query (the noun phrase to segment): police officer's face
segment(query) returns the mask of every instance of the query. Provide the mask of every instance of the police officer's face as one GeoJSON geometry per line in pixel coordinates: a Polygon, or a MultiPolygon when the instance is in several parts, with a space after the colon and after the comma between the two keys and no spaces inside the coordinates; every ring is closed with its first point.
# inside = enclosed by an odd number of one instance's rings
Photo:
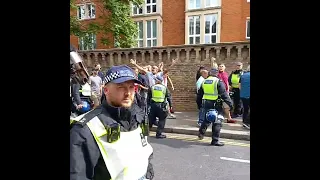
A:
{"type": "Polygon", "coordinates": [[[242,68],[242,65],[236,65],[236,69],[239,70],[243,69],[242,68]]]}
{"type": "Polygon", "coordinates": [[[118,107],[123,107],[127,108],[131,107],[132,104],[134,100],[135,91],[134,90],[134,81],[132,80],[133,81],[129,81],[122,83],[117,84],[113,83],[108,83],[106,87],[105,88],[104,92],[106,96],[107,101],[113,106],[118,107]]]}

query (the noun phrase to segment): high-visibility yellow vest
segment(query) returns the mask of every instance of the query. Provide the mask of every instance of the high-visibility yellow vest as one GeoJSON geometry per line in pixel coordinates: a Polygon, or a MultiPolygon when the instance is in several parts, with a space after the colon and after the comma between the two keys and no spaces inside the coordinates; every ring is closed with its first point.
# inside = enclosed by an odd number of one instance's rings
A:
{"type": "Polygon", "coordinates": [[[151,87],[152,94],[152,98],[151,99],[155,102],[163,102],[165,101],[166,87],[164,85],[160,84],[157,84],[151,87]]]}
{"type": "Polygon", "coordinates": [[[235,88],[239,88],[240,74],[232,74],[231,77],[231,87],[235,88]]]}
{"type": "Polygon", "coordinates": [[[112,142],[108,141],[108,135],[112,131],[104,126],[104,125],[98,117],[95,117],[87,123],[88,126],[98,146],[104,160],[106,166],[111,176],[112,180],[145,180],[145,177],[149,163],[149,156],[153,153],[153,149],[147,140],[147,137],[143,135],[142,129],[139,127],[133,131],[125,132],[120,132],[120,127],[118,130],[119,134],[117,134],[116,141],[112,142]]]}
{"type": "Polygon", "coordinates": [[[202,88],[204,92],[203,98],[201,99],[208,100],[217,100],[218,98],[218,90],[217,85],[219,81],[220,80],[216,77],[213,77],[211,76],[204,80],[204,82],[202,84],[202,88]]]}

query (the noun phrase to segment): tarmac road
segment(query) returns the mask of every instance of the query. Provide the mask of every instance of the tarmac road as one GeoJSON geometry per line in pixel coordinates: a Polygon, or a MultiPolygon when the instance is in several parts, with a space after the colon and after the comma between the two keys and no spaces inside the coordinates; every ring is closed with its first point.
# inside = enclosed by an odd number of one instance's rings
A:
{"type": "Polygon", "coordinates": [[[210,137],[205,137],[205,139],[201,141],[197,140],[196,136],[189,135],[173,134],[167,133],[168,139],[154,139],[154,133],[152,133],[148,140],[151,144],[154,150],[153,164],[155,171],[155,176],[154,180],[250,180],[250,141],[240,141],[220,139],[227,144],[222,147],[209,146],[211,140],[210,137]]]}

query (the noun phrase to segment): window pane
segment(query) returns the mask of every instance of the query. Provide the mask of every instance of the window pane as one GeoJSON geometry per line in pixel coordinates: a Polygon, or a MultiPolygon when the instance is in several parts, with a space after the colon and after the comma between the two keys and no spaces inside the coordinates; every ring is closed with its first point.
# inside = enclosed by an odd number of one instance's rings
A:
{"type": "Polygon", "coordinates": [[[139,44],[138,47],[143,47],[143,40],[139,40],[139,44]]]}
{"type": "Polygon", "coordinates": [[[195,44],[200,44],[200,37],[196,37],[195,40],[195,44]]]}
{"type": "Polygon", "coordinates": [[[147,40],[147,47],[151,47],[151,40],[147,40]]]}
{"type": "Polygon", "coordinates": [[[139,14],[142,14],[143,9],[141,8],[139,8],[139,14]]]}
{"type": "Polygon", "coordinates": [[[156,3],[156,0],[152,0],[153,3],[156,3]]]}
{"type": "Polygon", "coordinates": [[[153,40],[153,46],[157,46],[157,40],[155,40],[157,39],[153,40]]]}
{"type": "Polygon", "coordinates": [[[209,44],[211,40],[210,39],[210,35],[205,35],[205,42],[203,43],[208,44],[209,44]]]}
{"type": "Polygon", "coordinates": [[[200,18],[198,15],[196,18],[196,34],[200,34],[200,18]]]}
{"type": "Polygon", "coordinates": [[[196,8],[200,8],[200,0],[196,0],[196,8]]]}
{"type": "Polygon", "coordinates": [[[218,6],[218,0],[206,0],[206,7],[213,7],[218,6]]]}
{"type": "Polygon", "coordinates": [[[247,21],[247,37],[250,37],[250,21],[251,20],[247,21]]]}
{"type": "Polygon", "coordinates": [[[146,0],[148,1],[145,3],[149,4],[150,2],[150,0],[146,0]]]}
{"type": "Polygon", "coordinates": [[[211,6],[213,6],[214,7],[219,5],[218,2],[220,1],[216,0],[211,0],[211,6]]]}
{"type": "Polygon", "coordinates": [[[211,43],[216,43],[216,35],[212,35],[211,38],[211,43]]]}
{"type": "Polygon", "coordinates": [[[142,39],[143,39],[143,23],[141,22],[138,23],[139,33],[139,38],[142,39]]]}
{"type": "Polygon", "coordinates": [[[89,4],[86,5],[87,7],[89,17],[91,17],[91,5],[89,4]]]}
{"type": "Polygon", "coordinates": [[[210,6],[210,0],[206,0],[206,7],[210,6]]]}
{"type": "Polygon", "coordinates": [[[147,6],[147,13],[150,13],[151,10],[150,6],[147,6]]]}
{"type": "Polygon", "coordinates": [[[212,23],[211,21],[212,25],[211,32],[214,33],[216,33],[216,26],[217,18],[217,14],[213,14],[215,15],[211,15],[211,19],[212,23]]]}
{"type": "Polygon", "coordinates": [[[151,21],[147,21],[147,38],[151,38],[151,21]]]}
{"type": "Polygon", "coordinates": [[[190,9],[194,9],[195,8],[194,5],[194,1],[196,0],[189,0],[189,3],[188,8],[190,9]]]}
{"type": "Polygon", "coordinates": [[[189,44],[193,44],[193,37],[189,37],[189,44]]]}
{"type": "MultiPolygon", "coordinates": [[[[90,17],[93,18],[95,18],[95,14],[96,14],[95,10],[95,6],[93,5],[91,5],[91,13],[90,17]]],[[[90,11],[89,12],[90,14],[90,11]]]]}
{"type": "Polygon", "coordinates": [[[193,17],[189,17],[189,35],[193,35],[194,33],[194,21],[193,17]]]}
{"type": "Polygon", "coordinates": [[[206,34],[210,33],[210,24],[212,17],[212,15],[206,15],[205,18],[205,32],[206,34]]]}
{"type": "Polygon", "coordinates": [[[153,5],[152,8],[152,12],[154,12],[155,14],[156,10],[156,5],[153,5]]]}
{"type": "Polygon", "coordinates": [[[137,14],[137,7],[135,5],[133,8],[133,14],[137,14]]]}
{"type": "Polygon", "coordinates": [[[212,33],[216,33],[216,21],[215,21],[212,26],[212,33]]]}
{"type": "Polygon", "coordinates": [[[206,35],[208,33],[210,33],[210,21],[207,21],[206,19],[205,24],[205,31],[206,35]]]}
{"type": "Polygon", "coordinates": [[[153,34],[153,38],[156,38],[157,36],[157,23],[155,19],[153,22],[152,20],[153,28],[152,26],[153,34]]]}

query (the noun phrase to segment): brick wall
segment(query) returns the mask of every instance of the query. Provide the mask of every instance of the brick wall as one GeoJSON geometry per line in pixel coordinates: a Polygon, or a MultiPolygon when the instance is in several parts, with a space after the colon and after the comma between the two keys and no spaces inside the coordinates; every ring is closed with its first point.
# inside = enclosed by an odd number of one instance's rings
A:
{"type": "MultiPolygon", "coordinates": [[[[247,0],[221,0],[221,34],[220,41],[225,42],[246,41],[246,18],[250,16],[250,3],[247,2],[247,0]]],[[[162,19],[163,29],[162,27],[163,46],[172,45],[181,45],[185,44],[185,6],[186,0],[162,0],[162,19]]],[[[101,22],[98,17],[104,13],[105,13],[101,4],[99,0],[90,0],[97,5],[96,12],[96,17],[95,22],[101,22]]],[[[102,45],[100,39],[102,35],[98,33],[97,38],[97,49],[104,49],[113,48],[113,39],[111,34],[107,35],[110,37],[111,42],[109,46],[102,45]]],[[[74,46],[78,47],[78,38],[74,36],[70,36],[70,41],[74,46]]],[[[93,20],[83,20],[84,24],[93,20]]],[[[78,4],[81,0],[77,0],[78,4]]],[[[69,13],[73,14],[76,12],[71,12],[69,13]]]]}
{"type": "Polygon", "coordinates": [[[247,41],[246,40],[246,18],[251,16],[250,15],[250,3],[247,2],[247,0],[221,0],[222,11],[221,22],[222,20],[221,27],[221,42],[247,41]]]}
{"type": "Polygon", "coordinates": [[[162,0],[163,16],[163,46],[172,45],[180,45],[185,44],[185,0],[162,0]]]}
{"type": "Polygon", "coordinates": [[[195,77],[200,65],[203,65],[209,68],[211,63],[211,57],[216,57],[216,63],[225,63],[228,74],[235,68],[235,62],[240,61],[244,63],[244,67],[245,69],[250,61],[249,53],[250,43],[236,43],[224,44],[222,43],[215,46],[205,45],[160,47],[156,48],[143,48],[121,49],[102,50],[92,51],[79,51],[90,71],[93,65],[93,64],[98,62],[101,64],[104,71],[113,65],[125,64],[129,65],[129,59],[137,59],[138,65],[157,65],[163,60],[165,68],[172,64],[168,60],[179,56],[179,60],[172,68],[169,73],[170,76],[174,84],[175,89],[173,92],[170,85],[169,90],[171,91],[173,99],[173,104],[176,111],[196,111],[197,107],[195,102],[196,96],[196,81],[195,77]]]}

